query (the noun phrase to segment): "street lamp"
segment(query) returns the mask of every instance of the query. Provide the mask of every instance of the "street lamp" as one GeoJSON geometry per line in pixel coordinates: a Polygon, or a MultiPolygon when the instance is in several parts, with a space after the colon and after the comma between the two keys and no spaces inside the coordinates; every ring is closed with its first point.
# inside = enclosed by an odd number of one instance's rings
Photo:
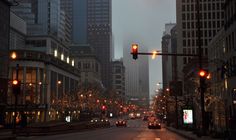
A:
{"type": "Polygon", "coordinates": [[[11,59],[13,59],[13,60],[17,58],[17,56],[16,52],[12,52],[11,55],[11,59]]]}
{"type": "Polygon", "coordinates": [[[60,80],[56,83],[58,83],[59,86],[62,82],[60,80]]]}

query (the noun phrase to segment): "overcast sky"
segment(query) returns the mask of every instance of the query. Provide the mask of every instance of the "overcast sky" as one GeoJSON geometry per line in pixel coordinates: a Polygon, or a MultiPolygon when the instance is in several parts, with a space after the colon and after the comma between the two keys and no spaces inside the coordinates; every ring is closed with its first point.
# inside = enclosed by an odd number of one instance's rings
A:
{"type": "MultiPolygon", "coordinates": [[[[123,56],[122,52],[122,48],[125,40],[136,38],[140,39],[145,46],[149,48],[149,51],[156,50],[161,50],[161,39],[164,31],[165,23],[176,23],[176,13],[175,0],[113,0],[112,9],[113,13],[112,14],[112,22],[114,39],[115,51],[115,58],[120,58],[123,56]]],[[[160,56],[154,60],[150,59],[149,64],[149,75],[150,94],[153,94],[156,87],[156,82],[162,82],[162,73],[161,58],[160,56]]]]}

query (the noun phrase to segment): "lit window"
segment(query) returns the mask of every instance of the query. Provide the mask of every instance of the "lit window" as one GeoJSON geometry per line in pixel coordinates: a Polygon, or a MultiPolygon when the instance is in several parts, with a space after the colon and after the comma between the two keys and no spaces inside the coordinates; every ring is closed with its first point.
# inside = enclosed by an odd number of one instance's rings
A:
{"type": "Polygon", "coordinates": [[[54,56],[57,57],[58,53],[57,54],[57,50],[54,50],[54,56]]]}
{"type": "Polygon", "coordinates": [[[64,54],[61,54],[61,59],[63,62],[64,58],[64,54]]]}
{"type": "Polygon", "coordinates": [[[67,58],[67,62],[68,64],[70,60],[68,56],[67,58]]]}

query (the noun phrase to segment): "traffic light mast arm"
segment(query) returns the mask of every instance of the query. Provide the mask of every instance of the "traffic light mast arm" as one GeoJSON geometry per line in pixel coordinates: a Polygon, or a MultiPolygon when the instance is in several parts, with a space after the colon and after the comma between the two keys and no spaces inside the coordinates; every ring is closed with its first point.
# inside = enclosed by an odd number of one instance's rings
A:
{"type": "MultiPolygon", "coordinates": [[[[196,54],[183,54],[169,53],[161,53],[157,52],[156,55],[163,55],[176,56],[192,56],[197,57],[200,55],[196,54]]],[[[140,52],[136,54],[140,55],[153,55],[153,53],[149,53],[140,52]]],[[[131,54],[133,54],[132,51],[131,54]]]]}

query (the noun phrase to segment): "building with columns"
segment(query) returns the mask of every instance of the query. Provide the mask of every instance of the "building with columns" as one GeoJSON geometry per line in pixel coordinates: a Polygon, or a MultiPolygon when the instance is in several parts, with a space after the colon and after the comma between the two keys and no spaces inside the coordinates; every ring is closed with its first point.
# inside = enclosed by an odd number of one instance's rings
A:
{"type": "MultiPolygon", "coordinates": [[[[55,37],[50,35],[40,36],[26,36],[26,22],[22,19],[13,13],[11,13],[10,49],[10,54],[14,54],[16,58],[11,60],[9,67],[9,77],[10,81],[16,79],[17,67],[18,69],[18,78],[21,84],[21,91],[19,95],[17,95],[17,118],[20,118],[20,112],[27,113],[28,121],[33,122],[40,122],[54,120],[63,120],[68,113],[73,112],[72,117],[78,117],[79,109],[79,104],[76,100],[78,84],[80,79],[80,71],[74,67],[74,59],[70,56],[68,47],[55,37]]],[[[9,86],[9,91],[7,99],[6,123],[11,123],[13,114],[16,96],[12,94],[11,86],[9,86]]]]}

